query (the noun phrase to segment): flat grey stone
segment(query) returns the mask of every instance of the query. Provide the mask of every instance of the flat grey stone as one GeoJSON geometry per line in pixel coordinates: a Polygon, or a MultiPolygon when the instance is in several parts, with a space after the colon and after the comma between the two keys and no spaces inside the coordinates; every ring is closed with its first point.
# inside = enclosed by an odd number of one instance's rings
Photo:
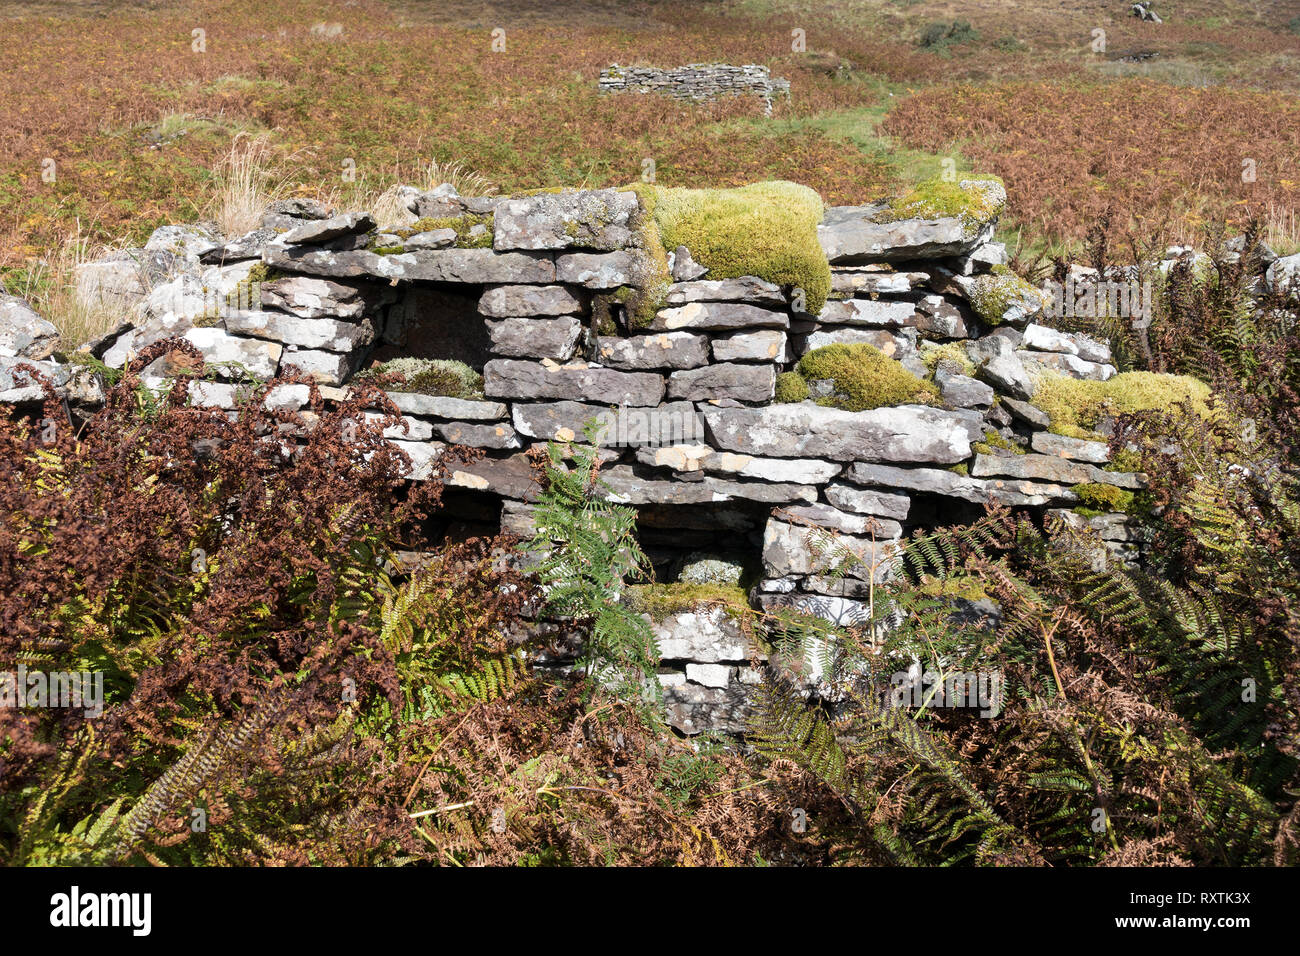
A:
{"type": "Polygon", "coordinates": [[[722,449],[761,456],[826,458],[833,460],[866,460],[950,464],[967,459],[971,454],[968,418],[957,413],[923,406],[907,405],[852,413],[806,402],[753,408],[730,408],[704,407],[702,411],[715,444],[722,449]]]}
{"type": "Polygon", "coordinates": [[[773,398],[776,377],[774,365],[754,365],[723,363],[709,365],[702,368],[672,372],[668,380],[668,398],[695,401],[722,399],[755,402],[767,402],[773,398]]]}
{"type": "Polygon", "coordinates": [[[647,331],[668,331],[681,330],[704,331],[719,331],[750,328],[787,328],[789,324],[788,314],[741,303],[715,303],[693,302],[682,306],[659,310],[647,331]]]}
{"type": "Polygon", "coordinates": [[[622,405],[649,406],[658,405],[663,398],[665,388],[662,376],[644,372],[627,372],[579,364],[549,368],[539,363],[508,359],[494,359],[486,364],[484,371],[484,391],[489,398],[528,399],[561,399],[599,401],[622,405]]]}
{"type": "Polygon", "coordinates": [[[709,338],[704,335],[685,332],[667,332],[629,337],[600,336],[597,341],[598,362],[612,368],[630,370],[655,369],[690,369],[709,364],[709,338]]]}
{"type": "Polygon", "coordinates": [[[498,250],[521,249],[531,250],[581,248],[605,251],[619,250],[630,244],[633,238],[629,223],[639,208],[635,193],[610,189],[552,193],[542,193],[527,197],[504,199],[494,209],[493,246],[498,250]]]}
{"type": "Polygon", "coordinates": [[[231,333],[266,339],[306,349],[322,349],[335,352],[348,352],[369,345],[374,339],[373,328],[367,323],[352,323],[324,318],[306,319],[278,312],[258,311],[228,311],[224,318],[226,330],[231,333]]]}
{"type": "Polygon", "coordinates": [[[583,300],[573,291],[563,286],[530,286],[508,285],[490,287],[483,292],[478,304],[478,313],[491,318],[559,316],[582,313],[584,307],[583,300]]]}
{"type": "Polygon", "coordinates": [[[713,360],[717,362],[783,362],[787,346],[787,336],[784,331],[773,329],[764,329],[751,332],[740,332],[717,336],[712,339],[713,360]]]}
{"type": "Polygon", "coordinates": [[[771,305],[784,308],[786,304],[786,299],[780,287],[757,277],[748,276],[731,279],[678,282],[669,288],[665,300],[668,305],[675,306],[695,302],[745,302],[751,304],[771,305]]]}
{"type": "Polygon", "coordinates": [[[553,318],[508,318],[496,320],[487,320],[486,324],[494,355],[516,358],[546,358],[564,363],[573,357],[583,332],[583,325],[577,317],[565,315],[553,318]]]}
{"type": "Polygon", "coordinates": [[[867,489],[845,484],[831,484],[826,487],[825,494],[828,501],[838,509],[865,515],[872,515],[906,521],[911,502],[908,496],[867,489]]]}

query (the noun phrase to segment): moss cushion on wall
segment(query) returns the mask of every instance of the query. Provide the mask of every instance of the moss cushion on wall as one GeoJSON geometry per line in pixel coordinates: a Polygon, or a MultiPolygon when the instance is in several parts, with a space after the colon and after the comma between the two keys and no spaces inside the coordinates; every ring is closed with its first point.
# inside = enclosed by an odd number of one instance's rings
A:
{"type": "Polygon", "coordinates": [[[816,399],[818,404],[853,411],[910,403],[930,404],[938,400],[938,390],[934,384],[917,377],[899,363],[868,344],[835,344],[812,350],[802,357],[796,367],[796,372],[783,375],[778,382],[777,402],[798,402],[809,396],[808,381],[832,381],[835,394],[816,399]]]}
{"type": "Polygon", "coordinates": [[[781,286],[803,289],[806,312],[818,314],[831,288],[830,268],[817,236],[817,227],[824,213],[824,203],[814,190],[792,182],[772,181],[728,189],[692,189],[633,184],[647,211],[652,215],[664,249],[670,251],[682,244],[689,249],[694,260],[709,269],[707,279],[721,279],[752,275],[781,286]]]}

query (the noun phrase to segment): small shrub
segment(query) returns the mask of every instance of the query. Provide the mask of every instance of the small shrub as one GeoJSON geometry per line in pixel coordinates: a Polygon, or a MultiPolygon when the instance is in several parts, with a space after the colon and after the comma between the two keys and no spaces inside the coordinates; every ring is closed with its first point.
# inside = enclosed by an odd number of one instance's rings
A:
{"type": "Polygon", "coordinates": [[[947,55],[951,46],[976,42],[979,38],[978,31],[973,28],[969,21],[955,20],[950,22],[939,21],[930,23],[923,31],[917,42],[918,46],[925,50],[947,55]]]}

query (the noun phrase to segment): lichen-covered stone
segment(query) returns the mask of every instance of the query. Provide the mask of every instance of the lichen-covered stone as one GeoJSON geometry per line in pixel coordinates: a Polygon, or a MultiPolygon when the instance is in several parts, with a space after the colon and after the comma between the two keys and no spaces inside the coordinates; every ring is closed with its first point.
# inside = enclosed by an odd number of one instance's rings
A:
{"type": "Polygon", "coordinates": [[[953,412],[916,405],[851,412],[804,403],[753,408],[719,408],[706,406],[702,410],[710,432],[721,449],[760,456],[825,458],[837,461],[847,460],[952,464],[970,457],[970,434],[966,418],[953,412]]]}
{"type": "Polygon", "coordinates": [[[573,291],[561,285],[543,286],[508,285],[490,287],[483,292],[478,305],[479,314],[492,318],[558,316],[580,314],[584,307],[583,300],[573,291]]]}
{"type": "Polygon", "coordinates": [[[509,318],[487,321],[486,326],[491,339],[493,354],[515,358],[539,358],[565,362],[573,357],[584,329],[579,319],[568,315],[551,318],[509,318]]]}
{"type": "Polygon", "coordinates": [[[766,402],[772,400],[775,384],[775,370],[773,365],[753,365],[729,363],[720,363],[693,369],[672,372],[668,381],[668,398],[692,401],[704,401],[718,399],[734,399],[739,401],[766,402]]]}
{"type": "Polygon", "coordinates": [[[529,250],[581,248],[603,251],[619,250],[630,244],[632,237],[630,222],[639,207],[634,193],[610,189],[541,193],[531,196],[503,200],[495,206],[493,246],[499,250],[525,249],[529,250]]]}
{"type": "Polygon", "coordinates": [[[709,337],[688,332],[666,332],[628,337],[600,336],[597,341],[597,357],[599,362],[612,368],[630,370],[657,369],[690,369],[709,364],[709,337]]]}

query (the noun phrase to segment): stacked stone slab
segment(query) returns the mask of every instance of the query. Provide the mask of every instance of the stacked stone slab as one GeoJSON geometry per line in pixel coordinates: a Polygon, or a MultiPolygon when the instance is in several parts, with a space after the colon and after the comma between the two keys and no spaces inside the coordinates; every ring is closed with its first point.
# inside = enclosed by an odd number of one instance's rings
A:
{"type": "Polygon", "coordinates": [[[669,69],[646,67],[621,67],[617,63],[601,71],[599,79],[600,92],[617,92],[658,93],[681,99],[703,101],[725,96],[748,94],[757,95],[764,101],[766,111],[770,113],[774,96],[789,96],[790,85],[787,79],[771,77],[769,67],[752,64],[737,66],[719,63],[698,63],[669,69]]]}
{"type": "MultiPolygon", "coordinates": [[[[1124,514],[1084,518],[1071,510],[1083,481],[1139,488],[1142,476],[1106,471],[1107,446],[1051,434],[1047,416],[1032,404],[1034,367],[1104,379],[1115,372],[1106,345],[1044,325],[1037,290],[997,296],[1000,312],[991,315],[982,288],[1005,279],[991,221],[973,224],[961,217],[899,220],[882,204],[829,209],[818,233],[832,270],[832,295],[817,316],[799,310],[804,293],[755,277],[715,278],[682,247],[670,253],[675,280],[647,322],[618,304],[647,280],[651,261],[641,243],[635,193],[610,189],[482,199],[441,189],[409,195],[411,215],[493,214],[490,245],[467,247],[452,229],[383,234],[367,213],[334,214],[310,202],[279,204],[251,234],[223,238],[210,226],[167,227],[131,256],[93,265],[87,281],[132,300],[136,320],[86,347],[110,366],[121,367],[153,341],[180,335],[212,361],[264,379],[296,366],[336,401],[378,346],[402,342],[412,318],[402,303],[424,287],[472,291],[490,346],[482,368],[484,397],[473,400],[396,391],[390,394],[405,419],[386,436],[411,457],[410,478],[423,480],[452,443],[484,449],[482,460],[452,466],[448,484],[499,498],[504,528],[526,533],[538,492],[526,451],[539,443],[584,441],[584,426],[594,421],[610,497],[639,509],[643,529],[683,548],[752,552],[764,571],[751,596],[757,608],[791,606],[841,622],[862,619],[871,583],[892,575],[900,539],[911,530],[975,516],[988,501],[1054,515],[1094,532],[1099,545],[1125,561],[1139,557],[1139,534],[1124,514]],[[966,362],[939,361],[934,376],[942,401],[851,412],[813,402],[773,404],[775,377],[820,345],[867,342],[922,376],[932,348],[958,349],[966,362]],[[850,567],[814,544],[814,529],[831,532],[867,561],[850,567]],[[148,263],[128,277],[118,262],[148,263]],[[992,431],[1000,441],[977,452],[992,431]],[[256,282],[255,266],[275,270],[256,282]]],[[[687,643],[665,690],[681,728],[735,718],[732,702],[752,677],[743,658],[687,643]]],[[[47,340],[18,340],[74,398],[95,398],[76,367],[50,360],[47,340]]],[[[14,368],[21,356],[0,357],[0,401],[30,402],[39,396],[14,368]]],[[[241,398],[229,372],[226,381],[193,383],[195,403],[232,409],[241,398]]],[[[289,410],[307,405],[306,387],[281,387],[269,401],[289,410]]],[[[168,373],[166,356],[145,372],[160,387],[168,373]]]]}

